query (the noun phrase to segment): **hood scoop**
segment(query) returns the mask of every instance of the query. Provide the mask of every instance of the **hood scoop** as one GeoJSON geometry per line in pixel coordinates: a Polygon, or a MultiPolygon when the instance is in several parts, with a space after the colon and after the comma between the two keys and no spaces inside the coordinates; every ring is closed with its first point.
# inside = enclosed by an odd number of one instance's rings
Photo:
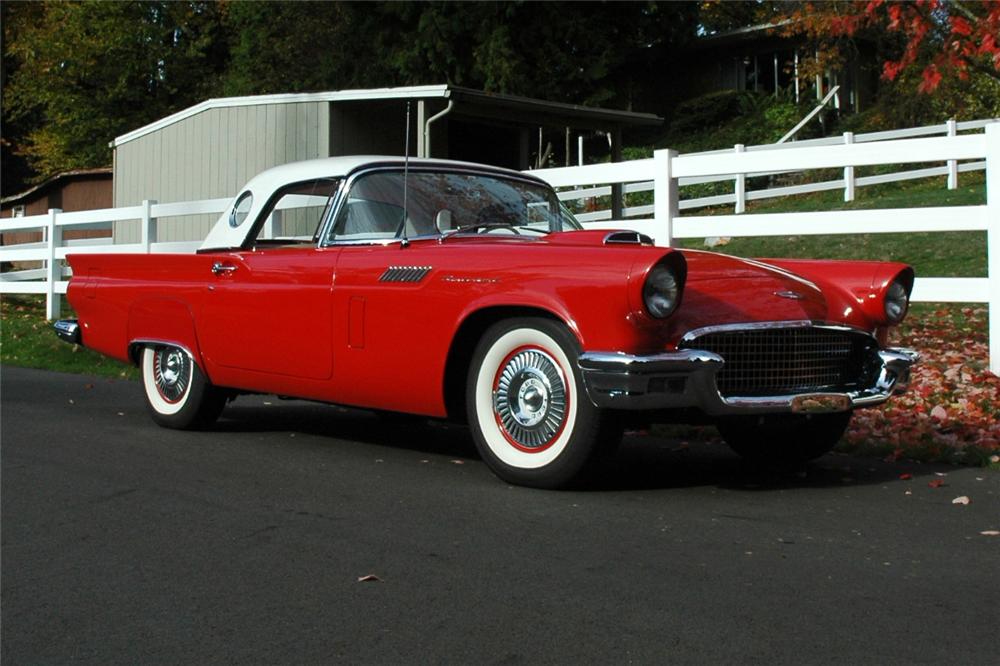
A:
{"type": "Polygon", "coordinates": [[[607,245],[627,244],[653,246],[653,242],[652,238],[644,234],[633,231],[615,231],[605,236],[603,243],[607,245]]]}

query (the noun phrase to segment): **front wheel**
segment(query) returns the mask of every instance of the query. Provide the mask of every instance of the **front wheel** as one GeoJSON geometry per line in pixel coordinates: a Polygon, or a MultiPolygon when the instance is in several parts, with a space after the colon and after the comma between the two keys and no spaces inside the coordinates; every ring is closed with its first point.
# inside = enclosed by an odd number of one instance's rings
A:
{"type": "Polygon", "coordinates": [[[141,366],[142,380],[148,408],[154,421],[164,427],[179,429],[196,429],[206,427],[215,422],[225,405],[226,395],[207,380],[187,351],[171,345],[146,346],[142,351],[141,366]]]}
{"type": "Polygon", "coordinates": [[[596,408],[587,398],[577,364],[579,349],[576,339],[561,323],[541,318],[519,318],[499,322],[486,331],[475,352],[469,369],[466,404],[471,431],[480,454],[495,474],[509,483],[542,488],[559,488],[581,481],[593,470],[603,454],[610,452],[620,439],[621,431],[610,415],[596,408]]]}
{"type": "Polygon", "coordinates": [[[746,459],[756,462],[782,464],[802,463],[819,457],[833,449],[848,427],[852,413],[847,411],[837,413],[809,415],[787,414],[730,417],[716,424],[726,443],[737,453],[746,459]]]}

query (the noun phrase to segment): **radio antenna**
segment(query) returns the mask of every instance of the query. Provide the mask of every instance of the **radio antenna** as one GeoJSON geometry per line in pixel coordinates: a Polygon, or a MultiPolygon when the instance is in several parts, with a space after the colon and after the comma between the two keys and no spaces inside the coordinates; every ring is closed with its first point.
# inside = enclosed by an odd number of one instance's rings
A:
{"type": "Polygon", "coordinates": [[[404,158],[403,200],[403,216],[400,233],[401,241],[401,247],[407,247],[409,243],[406,237],[406,232],[408,196],[408,171],[409,149],[410,125],[410,114],[411,102],[408,100],[406,104],[406,112],[405,135],[404,158]]]}

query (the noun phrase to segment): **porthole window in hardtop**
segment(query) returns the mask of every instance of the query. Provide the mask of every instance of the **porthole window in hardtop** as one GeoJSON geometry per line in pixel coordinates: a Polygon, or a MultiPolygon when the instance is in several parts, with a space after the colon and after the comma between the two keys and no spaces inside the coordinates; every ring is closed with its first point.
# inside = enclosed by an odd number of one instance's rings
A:
{"type": "Polygon", "coordinates": [[[253,199],[252,195],[249,191],[243,193],[237,200],[230,215],[229,222],[230,226],[234,228],[239,227],[245,220],[249,213],[253,199]]]}
{"type": "Polygon", "coordinates": [[[249,247],[264,244],[280,245],[287,244],[314,243],[318,238],[319,231],[331,208],[341,180],[333,178],[321,178],[285,186],[277,191],[261,214],[248,241],[249,247]]]}
{"type": "Polygon", "coordinates": [[[580,228],[578,222],[561,205],[551,188],[532,182],[479,173],[410,171],[406,176],[404,221],[404,175],[402,170],[386,170],[363,174],[354,181],[328,237],[327,241],[356,242],[377,241],[403,237],[409,238],[468,230],[474,232],[515,234],[532,233],[536,235],[557,231],[580,228]]]}

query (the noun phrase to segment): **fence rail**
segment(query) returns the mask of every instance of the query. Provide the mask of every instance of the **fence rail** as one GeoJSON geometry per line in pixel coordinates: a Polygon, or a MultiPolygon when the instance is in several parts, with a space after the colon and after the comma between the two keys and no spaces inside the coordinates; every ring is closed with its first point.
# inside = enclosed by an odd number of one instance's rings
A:
{"type": "MultiPolygon", "coordinates": [[[[977,121],[984,134],[888,140],[875,143],[873,139],[838,144],[817,141],[786,150],[748,150],[679,155],[671,150],[656,151],[653,158],[628,162],[532,171],[556,187],[582,188],[562,193],[560,198],[571,199],[581,195],[602,196],[607,184],[622,184],[625,191],[653,191],[654,204],[625,209],[625,220],[610,220],[611,214],[581,216],[590,228],[630,228],[653,237],[659,245],[671,245],[677,238],[700,238],[712,236],[783,236],[964,231],[987,231],[987,276],[976,278],[918,277],[912,300],[928,302],[984,302],[989,304],[990,370],[1000,375],[1000,289],[1000,122],[977,121]],[[946,162],[948,166],[903,171],[907,178],[950,173],[953,164],[957,170],[983,169],[986,173],[987,200],[986,205],[813,212],[697,216],[679,214],[682,209],[695,207],[679,199],[678,192],[683,183],[713,177],[733,178],[733,174],[782,173],[819,169],[913,163],[946,162]],[[958,160],[976,160],[968,164],[958,164],[958,160]]],[[[901,179],[899,173],[855,179],[855,185],[901,179]]],[[[798,186],[785,189],[784,195],[811,191],[798,186]]],[[[906,137],[928,132],[926,128],[904,131],[906,137]]],[[[833,190],[831,182],[814,184],[833,190]]],[[[715,203],[732,203],[721,197],[715,203]]]]}
{"type": "MultiPolygon", "coordinates": [[[[743,213],[748,201],[835,190],[844,190],[844,201],[855,201],[857,188],[938,176],[947,176],[947,189],[958,189],[958,174],[985,170],[985,161],[961,162],[955,157],[942,166],[904,170],[885,174],[857,177],[854,164],[844,166],[842,178],[796,185],[746,190],[746,178],[773,176],[795,173],[796,169],[782,169],[739,173],[731,169],[726,173],[695,176],[680,176],[677,183],[681,187],[712,183],[733,182],[734,193],[681,199],[678,204],[681,211],[711,206],[733,205],[736,213],[743,213]]],[[[745,152],[782,151],[793,149],[839,146],[943,135],[954,138],[961,132],[980,131],[998,119],[988,119],[962,122],[949,121],[938,125],[862,134],[845,133],[841,136],[805,140],[787,144],[736,145],[733,149],[724,149],[684,154],[683,157],[727,156],[745,152]]],[[[611,195],[611,186],[560,191],[559,196],[562,201],[586,200],[611,195]]],[[[578,217],[581,221],[588,222],[613,219],[614,215],[610,209],[581,213],[578,217]]],[[[651,205],[625,206],[621,213],[624,218],[641,217],[652,213],[651,205]]],[[[653,181],[629,183],[625,188],[625,195],[653,191],[653,181]]],[[[982,134],[972,135],[982,139],[982,134]]]]}
{"type": "MultiPolygon", "coordinates": [[[[594,228],[629,228],[651,235],[659,245],[671,245],[675,239],[714,236],[768,236],[966,231],[987,231],[987,276],[972,278],[918,277],[914,288],[913,301],[950,302],[984,302],[989,304],[990,369],[1000,375],[1000,278],[1000,122],[976,121],[840,138],[803,141],[780,147],[751,146],[737,150],[680,155],[670,150],[657,150],[653,157],[625,162],[539,170],[531,172],[558,188],[576,188],[561,194],[561,199],[598,197],[611,193],[611,185],[621,185],[626,193],[652,192],[654,203],[625,209],[626,220],[611,220],[611,212],[580,215],[586,226],[594,228]],[[986,205],[769,214],[739,213],[746,200],[842,188],[847,192],[859,186],[946,174],[950,185],[958,181],[951,176],[970,170],[986,170],[986,205]],[[679,200],[678,189],[686,184],[733,179],[736,184],[755,174],[792,172],[832,168],[844,169],[844,179],[709,197],[700,200],[679,200]],[[854,167],[943,162],[946,166],[905,170],[897,173],[854,178],[854,167]],[[721,203],[736,205],[737,215],[680,215],[681,210],[721,203]],[[956,132],[985,128],[984,134],[960,135],[956,132]]],[[[44,242],[0,247],[0,262],[41,261],[45,268],[0,273],[0,293],[46,293],[48,318],[57,316],[68,273],[61,261],[72,252],[193,252],[199,242],[157,242],[157,226],[173,217],[222,213],[230,199],[159,204],[150,200],[131,207],[67,213],[52,209],[46,215],[0,220],[0,232],[42,229],[44,242]],[[62,242],[63,228],[139,219],[141,231],[139,243],[107,245],[96,239],[62,242]]]]}

